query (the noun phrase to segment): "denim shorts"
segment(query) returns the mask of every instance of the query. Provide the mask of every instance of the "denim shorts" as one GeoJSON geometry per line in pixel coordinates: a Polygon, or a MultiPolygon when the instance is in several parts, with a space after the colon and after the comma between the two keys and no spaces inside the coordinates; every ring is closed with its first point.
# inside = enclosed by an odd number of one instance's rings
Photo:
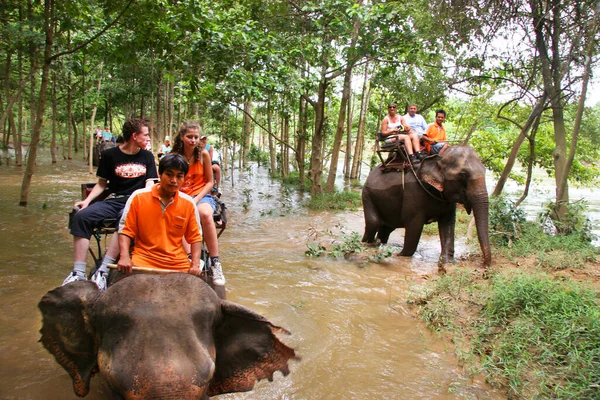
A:
{"type": "Polygon", "coordinates": [[[198,204],[207,203],[212,207],[214,213],[215,212],[216,212],[218,208],[217,209],[217,204],[214,198],[211,194],[206,194],[199,202],[198,204]]]}
{"type": "Polygon", "coordinates": [[[444,147],[445,143],[436,143],[431,145],[430,152],[432,154],[438,154],[441,150],[444,147]]]}

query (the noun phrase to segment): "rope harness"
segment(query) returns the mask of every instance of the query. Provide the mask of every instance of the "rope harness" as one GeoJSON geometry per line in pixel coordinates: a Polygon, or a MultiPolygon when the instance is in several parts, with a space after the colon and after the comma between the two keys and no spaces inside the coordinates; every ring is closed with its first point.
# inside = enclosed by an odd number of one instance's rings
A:
{"type": "Polygon", "coordinates": [[[428,190],[423,183],[415,170],[413,165],[409,162],[403,161],[402,167],[388,167],[389,164],[393,164],[397,160],[397,156],[401,151],[404,158],[404,160],[409,160],[409,156],[406,150],[403,146],[398,146],[395,151],[391,153],[386,162],[382,164],[383,169],[381,170],[384,172],[401,172],[402,174],[401,181],[402,179],[402,185],[403,191],[405,188],[405,176],[404,176],[406,167],[408,167],[415,177],[416,180],[426,193],[431,197],[438,201],[443,202],[450,202],[445,199],[442,191],[436,191],[440,194],[435,194],[428,190]]]}

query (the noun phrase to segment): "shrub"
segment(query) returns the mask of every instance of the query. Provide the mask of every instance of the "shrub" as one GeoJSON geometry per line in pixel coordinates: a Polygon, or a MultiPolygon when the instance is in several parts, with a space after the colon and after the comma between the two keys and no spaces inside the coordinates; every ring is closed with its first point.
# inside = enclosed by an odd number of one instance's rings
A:
{"type": "Polygon", "coordinates": [[[355,210],[357,209],[362,205],[360,193],[353,191],[341,191],[343,192],[325,193],[313,196],[309,199],[308,207],[312,210],[348,210],[346,209],[355,210]]]}
{"type": "Polygon", "coordinates": [[[578,235],[583,241],[592,242],[595,238],[592,232],[592,225],[590,220],[586,214],[586,209],[587,203],[582,200],[570,203],[561,203],[560,207],[566,207],[566,214],[559,220],[556,213],[557,207],[556,202],[550,202],[544,205],[544,209],[539,216],[540,224],[551,234],[557,233],[565,235],[578,235]]]}
{"type": "Polygon", "coordinates": [[[508,200],[502,196],[495,196],[490,199],[489,216],[489,225],[491,241],[495,244],[500,245],[510,245],[520,237],[523,229],[523,226],[526,222],[524,211],[517,207],[514,202],[508,200]]]}

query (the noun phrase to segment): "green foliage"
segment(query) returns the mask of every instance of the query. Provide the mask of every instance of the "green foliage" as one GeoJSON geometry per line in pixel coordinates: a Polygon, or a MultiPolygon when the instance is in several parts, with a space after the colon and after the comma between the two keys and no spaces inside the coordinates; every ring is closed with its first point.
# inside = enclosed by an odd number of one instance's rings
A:
{"type": "Polygon", "coordinates": [[[307,206],[312,210],[357,210],[361,205],[361,197],[360,193],[353,191],[341,191],[343,192],[328,193],[312,196],[307,206]]]}
{"type": "Polygon", "coordinates": [[[253,143],[252,143],[250,148],[248,152],[248,156],[249,160],[256,161],[259,165],[263,165],[264,163],[268,163],[269,159],[269,153],[261,149],[253,143]]]}
{"type": "Polygon", "coordinates": [[[307,247],[308,249],[309,250],[305,251],[305,255],[311,257],[318,257],[322,255],[322,254],[326,252],[326,248],[324,246],[314,243],[307,243],[307,247]]]}
{"type": "Polygon", "coordinates": [[[492,280],[490,297],[482,311],[483,320],[478,325],[479,336],[474,341],[474,351],[481,357],[484,368],[505,380],[512,391],[520,392],[524,390],[542,397],[552,396],[576,399],[594,397],[598,391],[592,386],[600,381],[600,309],[595,292],[568,282],[558,282],[546,276],[517,276],[508,278],[500,276],[492,280]]]}
{"type": "Polygon", "coordinates": [[[502,252],[506,252],[511,256],[521,257],[533,255],[537,257],[540,266],[552,269],[557,269],[576,268],[580,267],[586,262],[595,260],[598,254],[600,254],[600,249],[594,246],[579,235],[566,235],[562,234],[552,235],[543,232],[540,226],[531,222],[527,222],[523,227],[520,238],[514,242],[510,249],[502,248],[496,249],[502,252]]]}
{"type": "Polygon", "coordinates": [[[331,256],[336,258],[341,257],[347,257],[353,254],[362,252],[361,235],[355,231],[350,234],[342,233],[341,238],[341,243],[334,244],[330,253],[331,256]]]}
{"type": "Polygon", "coordinates": [[[591,244],[592,235],[589,221],[585,216],[585,208],[581,202],[570,209],[568,221],[573,229],[571,234],[555,233],[554,226],[549,216],[552,211],[550,205],[540,216],[540,224],[534,222],[526,221],[522,210],[503,197],[491,197],[489,217],[490,237],[498,252],[505,253],[511,257],[536,256],[540,266],[551,270],[581,267],[586,262],[595,260],[600,250],[591,244]]]}
{"type": "Polygon", "coordinates": [[[378,264],[385,260],[389,258],[393,255],[393,248],[389,246],[385,245],[382,245],[377,248],[377,250],[376,254],[368,256],[368,260],[370,261],[378,264]]]}
{"type": "Polygon", "coordinates": [[[458,268],[445,275],[439,276],[427,286],[424,292],[411,298],[411,303],[420,305],[419,313],[431,329],[450,333],[465,367],[475,373],[484,373],[490,383],[507,387],[510,398],[563,398],[567,399],[595,398],[600,377],[600,308],[595,291],[571,282],[557,281],[544,274],[529,275],[507,272],[495,275],[486,280],[480,280],[466,268],[458,268]],[[468,309],[469,319],[462,314],[468,309]]]}
{"type": "Polygon", "coordinates": [[[252,202],[252,190],[248,189],[244,189],[243,192],[244,197],[244,201],[242,204],[244,211],[247,211],[249,208],[252,202]]]}
{"type": "Polygon", "coordinates": [[[511,245],[515,240],[519,239],[524,228],[523,226],[526,222],[525,215],[522,209],[516,207],[514,202],[508,200],[503,196],[497,196],[490,199],[489,216],[489,224],[490,236],[492,243],[502,246],[505,245],[511,245]]]}
{"type": "Polygon", "coordinates": [[[549,202],[544,207],[544,211],[540,214],[539,219],[542,226],[551,232],[559,232],[568,235],[579,235],[582,241],[592,242],[595,238],[592,232],[592,224],[586,213],[586,202],[582,200],[574,202],[568,203],[561,203],[560,207],[566,207],[567,211],[560,220],[556,215],[557,206],[555,202],[549,202]]]}
{"type": "Polygon", "coordinates": [[[289,173],[286,177],[281,177],[280,173],[276,173],[272,175],[274,178],[279,179],[284,186],[289,188],[294,187],[300,188],[302,190],[306,191],[310,191],[311,184],[309,179],[305,177],[304,184],[302,187],[300,184],[300,175],[299,171],[295,170],[289,173]]]}

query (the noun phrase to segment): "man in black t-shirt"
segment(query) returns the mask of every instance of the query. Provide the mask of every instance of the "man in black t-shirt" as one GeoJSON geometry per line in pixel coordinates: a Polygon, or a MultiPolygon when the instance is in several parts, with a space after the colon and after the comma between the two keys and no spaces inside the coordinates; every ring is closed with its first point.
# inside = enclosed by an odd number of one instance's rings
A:
{"type": "MultiPolygon", "coordinates": [[[[99,180],[86,199],[75,203],[75,207],[80,209],[73,217],[70,233],[74,236],[74,269],[64,281],[63,285],[80,280],[87,280],[86,273],[86,259],[93,228],[101,221],[107,218],[120,218],[124,207],[130,195],[136,190],[145,187],[151,187],[158,178],[154,157],[152,153],[144,149],[149,141],[149,134],[148,123],[140,119],[133,118],[126,121],[123,127],[123,133],[124,143],[116,147],[107,149],[101,153],[97,174],[99,180]],[[107,186],[111,194],[104,200],[89,204],[103,193],[107,186]]],[[[106,288],[107,265],[114,262],[119,253],[118,234],[113,234],[101,266],[91,279],[96,283],[101,291],[106,288]]]]}

